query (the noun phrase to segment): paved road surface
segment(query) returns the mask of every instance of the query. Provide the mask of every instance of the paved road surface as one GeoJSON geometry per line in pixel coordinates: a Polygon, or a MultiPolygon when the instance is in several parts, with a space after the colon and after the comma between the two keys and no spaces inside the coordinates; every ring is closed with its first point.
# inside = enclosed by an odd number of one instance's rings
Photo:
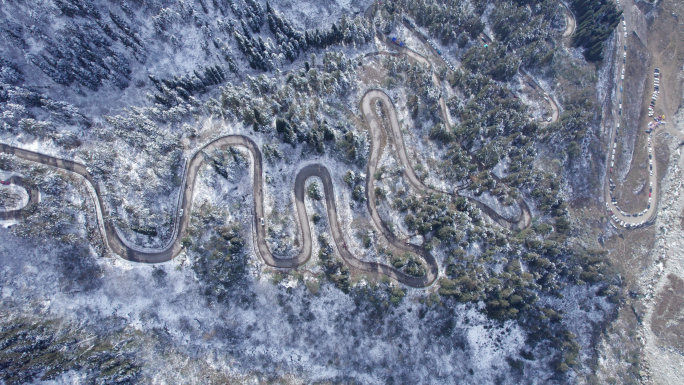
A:
{"type": "MultiPolygon", "coordinates": [[[[648,188],[652,188],[651,202],[645,201],[643,207],[647,212],[626,213],[623,215],[612,201],[610,187],[610,178],[617,178],[617,170],[614,166],[611,174],[611,162],[614,146],[622,137],[621,133],[627,128],[624,122],[618,129],[621,119],[618,103],[613,106],[613,113],[617,118],[615,127],[610,128],[606,165],[607,169],[604,186],[604,197],[607,203],[607,207],[617,219],[610,218],[620,226],[623,221],[626,225],[651,224],[657,213],[658,199],[658,172],[653,143],[654,139],[652,139],[650,145],[652,157],[652,174],[650,169],[648,179],[649,184],[648,188]],[[638,213],[643,213],[640,217],[638,213]]],[[[618,99],[622,99],[620,88],[624,88],[622,77],[622,71],[630,57],[623,58],[626,51],[625,46],[629,42],[624,33],[628,36],[635,29],[627,21],[623,27],[622,20],[616,30],[617,36],[616,53],[617,57],[616,76],[615,86],[617,90],[618,99]]],[[[662,132],[666,132],[672,135],[680,141],[684,140],[684,136],[672,127],[670,122],[657,127],[655,131],[650,134],[651,139],[655,137],[662,132]]],[[[649,100],[653,91],[653,73],[648,73],[647,89],[643,92],[649,100]]],[[[629,21],[633,5],[627,3],[624,8],[624,20],[629,21]]],[[[637,130],[644,130],[648,127],[638,127],[637,130]]],[[[669,85],[660,83],[660,87],[666,87],[669,85]]],[[[620,202],[617,202],[618,207],[620,202]]]]}
{"type": "MultiPolygon", "coordinates": [[[[94,200],[101,228],[108,246],[113,252],[130,261],[153,263],[168,261],[182,251],[181,240],[186,233],[189,223],[195,181],[206,151],[241,145],[250,151],[253,161],[253,192],[255,212],[254,220],[257,236],[257,248],[260,256],[270,266],[282,268],[294,268],[307,262],[311,258],[312,242],[308,217],[304,203],[305,183],[309,177],[320,177],[323,183],[326,204],[332,235],[343,260],[352,267],[365,272],[387,275],[404,284],[415,287],[425,287],[433,283],[438,277],[438,266],[433,256],[422,248],[407,244],[396,238],[379,216],[376,210],[372,176],[375,172],[382,150],[383,139],[385,132],[382,123],[373,108],[374,102],[380,101],[388,116],[395,145],[406,176],[412,185],[421,190],[438,193],[442,192],[425,186],[415,173],[406,153],[403,138],[393,103],[383,91],[371,90],[364,95],[361,102],[364,116],[368,123],[372,139],[371,156],[368,163],[366,194],[368,207],[375,224],[395,248],[422,256],[427,265],[427,274],[422,277],[411,277],[390,266],[362,261],[354,257],[345,247],[344,235],[337,218],[335,196],[331,177],[326,167],[321,164],[308,165],[298,172],[295,182],[295,197],[298,217],[303,240],[300,252],[293,258],[280,258],[272,254],[266,241],[266,226],[261,226],[261,218],[265,217],[263,202],[263,171],[262,154],[256,143],[247,136],[233,135],[218,138],[197,151],[189,162],[179,206],[182,210],[170,245],[162,250],[145,250],[127,244],[120,236],[111,222],[104,220],[106,211],[100,187],[88,171],[86,165],[6,145],[0,144],[0,151],[17,156],[22,159],[40,163],[73,172],[85,178],[94,194],[94,200]]],[[[524,214],[516,220],[505,219],[484,204],[474,201],[476,205],[500,223],[509,227],[525,227],[529,225],[529,210],[526,205],[520,205],[524,214]]],[[[30,188],[31,204],[36,204],[38,191],[30,188]]],[[[16,210],[2,215],[17,217],[22,210],[16,210]]],[[[14,182],[21,183],[15,177],[14,182]]]]}
{"type": "MultiPolygon", "coordinates": [[[[404,243],[388,233],[388,239],[396,248],[417,254],[423,258],[428,266],[427,273],[424,277],[412,277],[392,267],[376,263],[362,261],[354,257],[345,247],[344,236],[337,215],[332,179],[326,167],[321,164],[308,165],[300,170],[295,179],[295,194],[297,211],[303,240],[302,250],[293,258],[280,258],[272,254],[266,242],[266,226],[261,226],[261,220],[264,216],[263,195],[263,173],[262,156],[257,144],[247,136],[231,135],[216,139],[205,146],[190,160],[180,206],[183,210],[171,245],[161,251],[143,251],[137,247],[130,247],[119,235],[111,222],[103,220],[106,216],[100,187],[84,165],[7,145],[0,144],[0,151],[28,161],[36,162],[69,171],[77,174],[86,179],[95,195],[94,199],[101,228],[103,228],[106,242],[111,251],[130,261],[149,263],[165,262],[182,252],[181,238],[186,234],[190,218],[194,186],[199,169],[204,159],[203,152],[215,149],[222,149],[233,146],[242,146],[250,151],[253,161],[253,185],[255,214],[254,218],[257,237],[257,248],[262,259],[270,266],[281,268],[295,268],[305,263],[310,259],[312,250],[312,241],[308,217],[304,203],[306,180],[311,177],[319,177],[323,183],[328,216],[333,237],[343,260],[352,267],[369,273],[386,275],[404,284],[414,287],[423,287],[431,285],[438,277],[438,265],[434,258],[424,249],[404,243]]],[[[19,217],[22,209],[0,214],[9,218],[19,217]]],[[[38,191],[30,188],[31,203],[35,205],[38,191]]],[[[377,226],[388,232],[387,226],[378,218],[377,226]]],[[[374,147],[380,146],[380,142],[375,142],[374,147]]],[[[368,201],[372,199],[366,191],[368,201]]],[[[380,151],[375,147],[373,151],[380,151]]],[[[21,182],[15,178],[14,182],[21,182]]]]}
{"type": "MultiPolygon", "coordinates": [[[[457,192],[443,191],[426,187],[417,177],[407,157],[400,126],[396,114],[396,110],[390,98],[383,92],[379,90],[371,90],[365,94],[362,100],[362,109],[367,122],[371,125],[377,124],[374,118],[375,114],[369,102],[373,100],[380,101],[386,106],[392,133],[392,138],[397,147],[406,177],[414,187],[420,190],[429,192],[451,194],[457,192]]],[[[474,204],[499,224],[504,227],[515,230],[527,228],[531,222],[531,215],[529,207],[521,197],[517,202],[522,212],[515,218],[505,218],[487,205],[475,199],[468,199],[474,204]]],[[[378,38],[392,48],[397,50],[412,59],[433,68],[428,59],[407,47],[400,47],[395,44],[384,35],[378,33],[378,38]]],[[[450,119],[443,95],[439,99],[443,119],[450,127],[450,119]]],[[[440,87],[440,83],[434,70],[432,76],[435,87],[440,87]]],[[[498,184],[502,183],[499,178],[492,174],[492,178],[496,180],[498,184]]],[[[373,125],[371,132],[382,132],[373,125]]],[[[554,117],[558,119],[558,108],[556,107],[554,117]]],[[[477,162],[480,170],[484,170],[483,165],[477,162]]]]}
{"type": "Polygon", "coordinates": [[[563,1],[559,3],[561,3],[564,8],[565,12],[566,28],[562,35],[563,39],[569,37],[575,32],[576,28],[576,19],[573,13],[568,5],[563,1]]]}
{"type": "MultiPolygon", "coordinates": [[[[380,90],[369,90],[362,99],[362,111],[366,120],[369,124],[373,143],[380,142],[385,135],[381,119],[377,115],[374,108],[377,102],[381,103],[390,124],[391,142],[395,144],[399,158],[404,170],[404,174],[414,188],[421,191],[442,194],[451,194],[455,192],[444,191],[428,187],[418,178],[407,155],[400,126],[397,118],[396,111],[393,103],[387,94],[380,90]]],[[[518,202],[522,212],[518,217],[511,219],[502,216],[488,206],[474,199],[468,199],[495,221],[504,227],[515,229],[522,229],[529,226],[531,219],[529,208],[521,198],[518,202]]],[[[366,192],[373,191],[372,179],[377,161],[373,162],[373,152],[368,164],[366,192]]],[[[374,205],[368,209],[373,213],[374,205]]]]}
{"type": "MultiPolygon", "coordinates": [[[[424,192],[450,193],[429,188],[422,183],[415,173],[408,158],[393,102],[383,91],[369,90],[361,100],[363,113],[371,131],[372,143],[371,154],[367,167],[366,194],[368,208],[375,224],[392,245],[398,249],[416,254],[422,257],[428,266],[427,273],[424,277],[412,277],[390,266],[358,260],[345,247],[344,235],[337,219],[335,199],[332,180],[327,168],[321,164],[312,164],[300,169],[295,181],[295,195],[297,211],[303,242],[301,251],[294,258],[280,258],[272,254],[266,242],[266,226],[261,226],[261,218],[265,217],[263,202],[263,169],[261,152],[256,143],[248,136],[232,135],[219,138],[204,146],[202,150],[222,149],[233,146],[242,146],[250,151],[253,161],[254,220],[257,236],[257,249],[262,259],[270,266],[282,268],[294,268],[307,262],[311,258],[312,242],[308,218],[304,204],[305,182],[310,177],[319,177],[323,182],[327,212],[333,237],[342,259],[352,267],[369,273],[386,275],[411,287],[423,287],[431,285],[438,278],[438,265],[433,256],[422,248],[405,243],[395,237],[377,213],[372,179],[382,152],[382,145],[385,134],[382,122],[373,107],[377,103],[387,114],[391,128],[391,139],[395,145],[407,179],[416,188],[424,192]]],[[[0,143],[0,151],[17,156],[22,159],[40,163],[76,173],[86,179],[93,195],[101,230],[110,249],[115,253],[128,260],[147,263],[156,263],[170,260],[182,251],[181,238],[186,234],[190,218],[194,186],[198,171],[204,159],[203,151],[197,151],[189,162],[179,206],[182,210],[170,245],[163,250],[147,251],[140,248],[127,245],[110,221],[105,221],[105,208],[100,187],[88,171],[85,165],[6,145],[0,143]]],[[[524,200],[519,199],[521,214],[513,220],[505,218],[486,205],[476,200],[470,200],[502,226],[517,229],[528,227],[531,221],[529,208],[524,200]]],[[[407,48],[404,53],[415,60],[430,65],[428,59],[407,48]]],[[[445,101],[442,96],[439,101],[443,117],[448,125],[450,121],[445,101]]],[[[427,42],[425,37],[413,28],[409,26],[429,48],[435,57],[444,60],[427,42]]],[[[37,202],[37,190],[29,188],[30,198],[29,206],[37,202]]],[[[10,212],[0,213],[0,217],[19,217],[22,209],[10,212]]],[[[550,96],[549,101],[554,109],[554,121],[558,120],[558,107],[550,96]]],[[[439,88],[439,80],[433,71],[433,81],[439,88]]],[[[21,180],[15,179],[15,183],[20,184],[21,180]]]]}

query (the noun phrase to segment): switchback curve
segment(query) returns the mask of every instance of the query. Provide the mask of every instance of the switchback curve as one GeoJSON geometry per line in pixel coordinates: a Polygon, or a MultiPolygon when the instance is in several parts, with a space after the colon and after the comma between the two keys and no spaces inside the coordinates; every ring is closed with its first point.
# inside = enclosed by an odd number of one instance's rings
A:
{"type": "MultiPolygon", "coordinates": [[[[79,175],[85,179],[92,189],[100,226],[107,244],[111,251],[130,261],[146,263],[158,263],[170,260],[182,251],[181,238],[186,233],[189,224],[194,186],[199,169],[204,159],[203,151],[238,146],[248,148],[253,158],[253,192],[255,212],[254,221],[256,230],[258,252],[267,265],[279,268],[295,268],[305,263],[310,259],[312,250],[311,232],[304,202],[306,180],[311,177],[319,177],[323,183],[327,212],[333,237],[341,257],[349,266],[368,273],[386,275],[410,287],[425,287],[430,285],[438,278],[438,264],[432,255],[420,247],[406,244],[390,234],[388,241],[398,249],[417,254],[423,258],[428,266],[426,275],[421,277],[410,276],[393,267],[373,262],[362,261],[356,258],[346,249],[343,233],[338,220],[332,179],[326,167],[318,163],[305,166],[298,172],[295,182],[295,195],[297,212],[303,239],[303,244],[299,253],[293,258],[280,258],[272,254],[266,242],[266,228],[259,219],[264,217],[263,192],[263,167],[261,151],[256,143],[249,137],[240,135],[231,135],[218,138],[204,146],[201,151],[197,151],[188,164],[187,175],[180,200],[179,224],[172,236],[173,242],[164,249],[157,251],[144,251],[137,247],[131,247],[121,238],[112,223],[105,220],[104,203],[99,185],[83,164],[50,156],[0,143],[0,151],[28,161],[35,162],[69,171],[79,175]]],[[[388,228],[381,221],[379,228],[388,228]]],[[[16,215],[22,210],[17,210],[10,213],[16,215]]],[[[31,189],[31,196],[38,193],[31,189]]]]}
{"type": "MultiPolygon", "coordinates": [[[[658,162],[654,162],[651,158],[651,152],[654,147],[651,142],[651,137],[656,137],[661,133],[667,133],[681,141],[684,140],[684,135],[671,126],[671,123],[667,123],[658,119],[658,124],[654,129],[650,126],[642,127],[648,133],[649,165],[647,180],[649,185],[648,201],[645,202],[645,210],[634,213],[629,213],[620,209],[617,200],[612,193],[615,186],[612,181],[613,173],[613,165],[617,144],[619,139],[620,123],[622,119],[622,104],[618,101],[622,99],[624,80],[624,72],[629,59],[627,47],[629,42],[627,38],[628,30],[634,31],[634,27],[627,23],[623,13],[622,20],[622,34],[616,29],[616,48],[615,84],[615,93],[620,95],[611,108],[611,114],[616,117],[613,127],[608,128],[608,137],[606,157],[606,171],[604,179],[604,197],[608,214],[613,223],[625,229],[633,229],[654,224],[658,214],[659,200],[661,195],[658,168],[658,162]],[[620,63],[620,55],[624,60],[620,63]]],[[[659,84],[662,75],[658,69],[654,74],[653,86],[655,91],[663,87],[671,86],[671,84],[659,84]]],[[[652,107],[655,108],[657,96],[652,94],[652,107]]],[[[624,123],[623,130],[629,130],[624,123]]],[[[637,162],[633,158],[632,162],[637,162]]],[[[648,186],[644,185],[644,190],[648,186]]]]}
{"type": "MultiPolygon", "coordinates": [[[[403,167],[404,174],[413,187],[421,191],[442,194],[458,194],[458,190],[452,192],[440,190],[428,187],[417,176],[408,158],[394,104],[386,93],[377,89],[371,89],[365,93],[361,100],[361,109],[370,128],[371,136],[373,144],[371,148],[381,150],[375,143],[380,142],[384,134],[383,125],[373,108],[373,104],[378,101],[385,107],[390,125],[391,140],[395,145],[399,159],[403,167]]],[[[529,226],[531,222],[531,216],[529,207],[523,199],[517,200],[522,212],[514,219],[505,218],[487,205],[474,199],[468,199],[473,203],[501,226],[511,229],[523,229],[529,226]]],[[[372,152],[368,164],[366,193],[372,193],[372,180],[370,176],[374,175],[379,155],[372,152]]],[[[375,212],[374,202],[371,208],[370,202],[369,198],[369,211],[375,212]]],[[[381,227],[377,220],[376,226],[381,227]]]]}
{"type": "Polygon", "coordinates": [[[563,38],[567,38],[573,35],[576,30],[576,19],[574,14],[567,3],[564,1],[559,1],[563,7],[565,11],[566,27],[562,35],[563,38]]]}

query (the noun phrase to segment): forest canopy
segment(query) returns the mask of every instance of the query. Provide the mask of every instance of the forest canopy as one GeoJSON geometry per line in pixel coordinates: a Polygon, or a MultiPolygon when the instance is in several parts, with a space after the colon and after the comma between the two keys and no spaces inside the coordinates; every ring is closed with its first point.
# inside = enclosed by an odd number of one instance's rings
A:
{"type": "Polygon", "coordinates": [[[622,15],[622,11],[618,10],[614,2],[606,0],[572,0],[571,7],[576,16],[577,28],[572,40],[574,47],[584,47],[584,55],[587,60],[595,62],[603,60],[603,49],[604,43],[618,24],[622,15]]]}

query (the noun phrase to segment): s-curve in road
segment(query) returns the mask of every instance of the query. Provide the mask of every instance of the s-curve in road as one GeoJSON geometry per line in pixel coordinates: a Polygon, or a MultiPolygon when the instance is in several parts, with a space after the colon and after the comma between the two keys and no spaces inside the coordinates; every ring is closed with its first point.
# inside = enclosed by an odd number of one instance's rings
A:
{"type": "MultiPolygon", "coordinates": [[[[606,161],[606,172],[604,188],[604,194],[606,209],[608,214],[614,223],[627,229],[639,227],[651,224],[657,215],[658,203],[658,170],[655,155],[654,139],[660,132],[666,132],[681,141],[684,137],[681,133],[672,128],[661,116],[654,116],[652,121],[645,126],[636,128],[649,134],[646,140],[648,162],[646,191],[648,195],[640,211],[634,212],[626,212],[620,207],[620,203],[613,194],[613,190],[618,186],[615,182],[619,176],[617,165],[615,160],[618,144],[625,135],[620,135],[621,131],[626,129],[627,124],[623,124],[621,129],[622,111],[622,106],[621,102],[624,91],[625,68],[630,59],[628,52],[628,33],[634,29],[625,19],[624,14],[621,21],[617,26],[616,63],[615,87],[618,100],[611,108],[616,121],[614,127],[609,128],[606,161]]],[[[644,93],[651,98],[649,109],[649,117],[653,116],[661,86],[660,81],[662,75],[659,69],[655,68],[654,72],[648,76],[653,85],[652,94],[644,93]]]]}
{"type": "MultiPolygon", "coordinates": [[[[365,93],[361,101],[361,109],[370,129],[372,142],[371,152],[367,167],[367,175],[374,175],[382,150],[379,145],[385,136],[385,132],[381,117],[377,115],[375,108],[380,106],[385,112],[389,125],[390,140],[395,144],[399,159],[403,167],[405,176],[413,187],[420,191],[432,193],[447,194],[454,193],[449,191],[443,191],[425,186],[415,173],[411,163],[408,158],[401,130],[394,105],[389,96],[381,90],[373,89],[365,93]]],[[[520,214],[517,218],[511,219],[503,217],[490,207],[474,199],[469,199],[491,218],[502,226],[513,229],[522,229],[528,227],[531,221],[531,214],[528,206],[521,198],[518,202],[521,210],[520,214]]],[[[368,199],[369,210],[378,228],[380,220],[375,208],[374,199],[368,199]]],[[[372,178],[367,177],[366,193],[370,193],[375,190],[372,185],[372,178]]]]}
{"type": "MultiPolygon", "coordinates": [[[[76,173],[85,179],[92,189],[99,222],[107,244],[111,251],[130,261],[149,263],[156,263],[170,260],[181,252],[183,247],[179,240],[186,234],[190,218],[194,186],[199,169],[204,159],[204,152],[210,150],[238,146],[246,147],[251,153],[253,162],[253,192],[255,212],[254,220],[257,237],[257,249],[262,259],[270,266],[281,268],[295,268],[305,263],[310,259],[312,250],[312,240],[308,218],[304,202],[305,196],[305,181],[311,177],[319,177],[323,182],[327,212],[333,237],[342,258],[350,266],[366,273],[385,275],[411,287],[425,287],[430,285],[438,278],[438,265],[434,258],[422,248],[406,244],[395,238],[389,237],[388,240],[399,249],[417,254],[423,258],[427,265],[427,275],[420,277],[410,276],[393,267],[373,262],[363,261],[355,257],[346,249],[343,232],[338,220],[332,179],[327,168],[321,164],[313,164],[303,167],[297,174],[294,187],[297,211],[303,242],[300,252],[294,258],[279,258],[271,253],[266,240],[266,225],[262,220],[264,216],[263,168],[261,151],[251,138],[241,135],[231,135],[218,138],[204,146],[201,151],[197,151],[188,164],[185,181],[178,206],[181,210],[171,244],[162,250],[145,250],[127,244],[119,235],[113,223],[102,219],[107,217],[103,211],[104,204],[100,187],[84,165],[74,162],[7,145],[0,144],[0,151],[28,161],[39,163],[76,173]]],[[[375,224],[380,228],[388,228],[381,220],[375,224]]],[[[38,191],[31,191],[32,196],[38,191]]]]}

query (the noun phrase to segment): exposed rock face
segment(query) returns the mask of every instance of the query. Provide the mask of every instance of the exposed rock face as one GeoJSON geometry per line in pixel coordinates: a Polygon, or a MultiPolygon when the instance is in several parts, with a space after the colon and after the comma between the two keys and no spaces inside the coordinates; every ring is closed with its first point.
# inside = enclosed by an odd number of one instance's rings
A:
{"type": "MultiPolygon", "coordinates": [[[[684,209],[684,194],[680,194],[684,176],[682,172],[684,160],[677,142],[670,140],[669,146],[670,158],[670,165],[661,183],[661,195],[659,199],[659,210],[656,222],[656,243],[651,254],[652,266],[644,273],[640,283],[644,296],[643,328],[639,330],[638,337],[644,344],[644,358],[642,379],[657,384],[676,384],[684,382],[684,316],[682,310],[684,291],[684,230],[681,225],[682,221],[681,214],[684,209]]],[[[673,124],[677,129],[683,128],[682,121],[675,117],[673,124]]]]}

